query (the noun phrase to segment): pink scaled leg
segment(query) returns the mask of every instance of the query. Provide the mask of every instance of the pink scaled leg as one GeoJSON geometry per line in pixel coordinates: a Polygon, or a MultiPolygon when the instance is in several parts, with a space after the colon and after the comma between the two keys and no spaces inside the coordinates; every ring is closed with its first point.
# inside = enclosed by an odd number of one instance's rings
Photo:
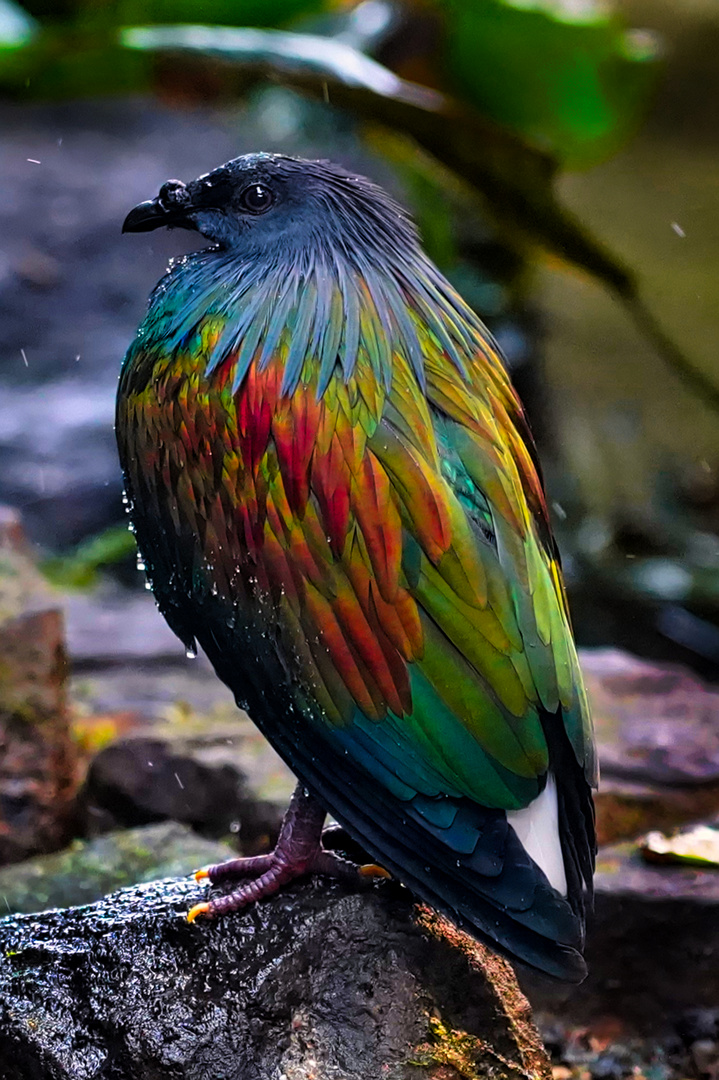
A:
{"type": "Polygon", "coordinates": [[[192,907],[187,916],[191,923],[199,916],[213,917],[238,911],[249,904],[274,893],[287,883],[299,877],[314,873],[329,875],[356,884],[368,877],[390,876],[379,867],[372,865],[359,867],[322,847],[321,838],[326,811],[302,786],[298,784],[285,815],[276,847],[271,853],[248,858],[240,858],[212,866],[195,874],[196,881],[207,879],[213,884],[237,880],[250,879],[228,894],[192,907]]]}

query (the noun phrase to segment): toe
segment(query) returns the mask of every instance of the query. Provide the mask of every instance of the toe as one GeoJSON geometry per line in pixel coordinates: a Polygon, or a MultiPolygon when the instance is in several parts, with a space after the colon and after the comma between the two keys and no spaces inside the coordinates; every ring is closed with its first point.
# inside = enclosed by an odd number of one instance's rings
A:
{"type": "Polygon", "coordinates": [[[195,905],[189,910],[186,917],[188,922],[192,923],[200,916],[207,916],[210,911],[210,902],[203,902],[195,905]]]}
{"type": "Polygon", "coordinates": [[[361,876],[371,878],[380,878],[389,879],[392,875],[385,869],[376,864],[365,864],[357,868],[358,872],[361,876]]]}

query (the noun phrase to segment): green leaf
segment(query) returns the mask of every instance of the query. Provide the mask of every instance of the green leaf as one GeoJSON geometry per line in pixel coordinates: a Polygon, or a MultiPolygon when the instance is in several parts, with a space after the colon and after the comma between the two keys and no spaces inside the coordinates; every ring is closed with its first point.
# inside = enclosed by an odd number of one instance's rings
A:
{"type": "Polygon", "coordinates": [[[150,90],[150,58],[121,49],[117,41],[117,32],[91,31],[75,32],[52,26],[44,28],[25,48],[4,52],[0,49],[0,92],[18,96],[25,100],[94,97],[106,95],[138,93],[150,90]]]}
{"type": "Polygon", "coordinates": [[[64,556],[56,556],[45,559],[40,566],[41,571],[50,582],[58,588],[69,589],[89,589],[97,583],[99,569],[104,566],[114,565],[135,555],[137,550],[134,536],[125,525],[111,527],[79,544],[72,554],[64,556]]]}
{"type": "Polygon", "coordinates": [[[209,18],[217,24],[231,26],[274,26],[286,24],[301,16],[321,11],[326,5],[324,0],[213,0],[208,4],[207,0],[120,0],[114,5],[116,13],[115,25],[178,23],[192,23],[209,18]]]}
{"type": "Polygon", "coordinates": [[[644,114],[658,73],[660,49],[657,37],[646,31],[626,31],[620,19],[598,0],[443,0],[446,32],[446,76],[452,88],[488,116],[511,127],[555,154],[565,167],[587,166],[610,155],[632,134],[644,114]]]}
{"type": "Polygon", "coordinates": [[[61,22],[76,29],[91,26],[117,27],[131,23],[148,24],[195,22],[203,20],[225,25],[282,25],[306,14],[316,13],[326,7],[326,0],[25,0],[27,8],[44,23],[61,22]]]}

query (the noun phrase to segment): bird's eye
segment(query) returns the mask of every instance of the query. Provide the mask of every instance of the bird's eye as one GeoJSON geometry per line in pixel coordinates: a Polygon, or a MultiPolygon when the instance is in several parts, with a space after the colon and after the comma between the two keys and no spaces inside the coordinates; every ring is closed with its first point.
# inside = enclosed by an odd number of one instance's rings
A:
{"type": "Polygon", "coordinates": [[[243,190],[240,196],[240,204],[242,208],[254,214],[261,214],[270,208],[274,201],[274,196],[272,191],[263,184],[255,183],[243,190]]]}

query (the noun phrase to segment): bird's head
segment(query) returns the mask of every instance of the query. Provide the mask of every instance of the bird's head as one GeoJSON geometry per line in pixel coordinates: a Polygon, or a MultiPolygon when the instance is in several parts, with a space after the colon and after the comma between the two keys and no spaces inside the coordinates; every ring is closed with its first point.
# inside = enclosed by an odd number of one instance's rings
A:
{"type": "Polygon", "coordinates": [[[143,232],[166,226],[195,230],[224,249],[245,253],[319,246],[347,254],[366,245],[376,250],[384,244],[400,249],[417,245],[415,229],[399,205],[374,183],[326,161],[309,161],[280,155],[252,154],[237,158],[186,184],[178,180],[168,180],[155,198],[139,204],[129,213],[123,225],[123,232],[143,232]]]}
{"type": "Polygon", "coordinates": [[[280,155],[254,154],[238,158],[188,183],[168,180],[154,199],[141,203],[126,216],[122,231],[141,232],[165,226],[195,230],[213,242],[210,248],[179,259],[153,290],[141,336],[144,347],[156,339],[166,349],[180,342],[211,313],[225,325],[205,369],[209,374],[230,355],[234,356],[233,386],[239,386],[257,347],[261,346],[261,368],[282,340],[287,355],[282,392],[293,393],[308,355],[313,356],[320,368],[318,394],[324,393],[338,358],[346,380],[352,376],[361,353],[371,357],[386,386],[391,383],[392,357],[403,353],[422,384],[424,377],[424,357],[413,314],[418,312],[431,335],[439,341],[459,369],[485,338],[477,319],[421,249],[414,225],[398,204],[376,184],[327,161],[309,161],[280,155]]]}

